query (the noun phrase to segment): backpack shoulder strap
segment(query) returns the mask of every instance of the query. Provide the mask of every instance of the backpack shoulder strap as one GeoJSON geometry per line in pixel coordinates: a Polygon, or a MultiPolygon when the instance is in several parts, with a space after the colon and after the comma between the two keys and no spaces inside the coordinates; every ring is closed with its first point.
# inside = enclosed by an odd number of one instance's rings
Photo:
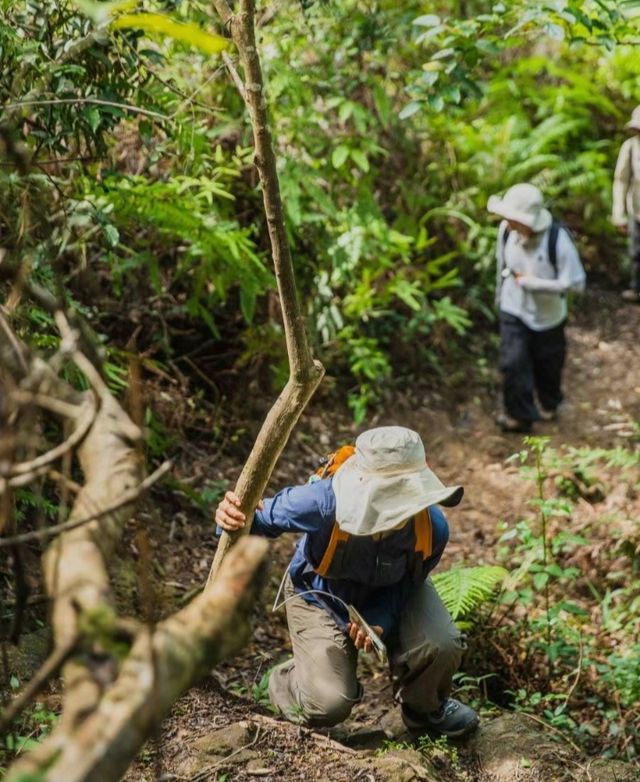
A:
{"type": "Polygon", "coordinates": [[[334,522],[330,538],[321,561],[314,571],[319,575],[323,577],[328,573],[333,560],[338,543],[346,541],[350,538],[349,533],[343,532],[340,528],[337,522],[334,522]]]}
{"type": "Polygon", "coordinates": [[[346,445],[341,447],[333,453],[328,456],[324,462],[318,469],[315,474],[320,478],[325,478],[334,475],[340,466],[352,456],[355,454],[355,447],[351,445],[346,445]]]}
{"type": "Polygon", "coordinates": [[[548,235],[548,256],[556,278],[558,273],[557,256],[557,247],[559,234],[562,227],[561,223],[555,220],[553,220],[550,227],[548,235]]]}
{"type": "Polygon", "coordinates": [[[431,516],[428,508],[420,511],[414,517],[414,525],[416,541],[415,548],[416,553],[421,553],[423,560],[427,559],[431,556],[433,549],[433,534],[431,516]]]}

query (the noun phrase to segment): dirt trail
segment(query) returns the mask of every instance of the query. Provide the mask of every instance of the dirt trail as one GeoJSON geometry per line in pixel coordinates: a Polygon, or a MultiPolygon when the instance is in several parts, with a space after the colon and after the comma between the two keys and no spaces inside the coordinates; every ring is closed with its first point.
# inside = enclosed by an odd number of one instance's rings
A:
{"type": "MultiPolygon", "coordinates": [[[[163,728],[160,741],[150,744],[143,758],[128,775],[129,780],[161,778],[237,782],[254,779],[275,780],[388,780],[439,779],[472,782],[500,782],[512,779],[551,782],[556,779],[632,780],[623,767],[597,775],[595,765],[581,777],[577,759],[567,757],[567,748],[554,743],[548,764],[535,768],[514,768],[502,757],[490,762],[487,746],[508,746],[520,735],[543,756],[550,735],[539,732],[539,726],[528,726],[485,720],[484,747],[461,748],[462,765],[456,769],[446,753],[425,766],[422,757],[404,750],[378,757],[369,750],[383,742],[379,720],[391,707],[389,677],[362,658],[361,673],[367,693],[343,731],[330,737],[298,728],[274,718],[265,707],[263,673],[290,652],[284,616],[260,610],[254,639],[242,656],[219,668],[205,684],[182,699],[163,728]]],[[[504,460],[521,447],[521,437],[497,433],[493,421],[495,400],[475,392],[452,410],[428,410],[420,400],[401,399],[391,415],[368,424],[398,423],[420,430],[428,446],[430,464],[444,480],[465,484],[465,501],[449,515],[451,539],[441,568],[462,561],[492,561],[498,520],[512,523],[526,514],[526,501],[532,490],[518,475],[517,467],[504,460]]],[[[558,423],[539,425],[537,433],[548,435],[553,446],[609,447],[628,443],[637,435],[635,421],[640,420],[640,307],[623,304],[616,295],[597,292],[587,294],[569,329],[569,355],[565,378],[567,400],[558,423]]],[[[317,453],[326,452],[337,441],[350,440],[354,433],[346,415],[337,420],[334,412],[309,411],[274,475],[274,486],[300,481],[300,474],[313,470],[317,453]]],[[[205,577],[211,551],[196,545],[210,531],[190,532],[180,553],[176,551],[167,577],[183,583],[185,591],[205,577]],[[191,556],[188,566],[181,555],[191,556]]],[[[271,601],[293,545],[291,540],[281,539],[273,547],[274,565],[264,604],[271,601]]],[[[233,479],[236,466],[231,466],[226,476],[233,479]]]]}
{"type": "MultiPolygon", "coordinates": [[[[640,418],[640,307],[623,303],[617,295],[593,291],[585,297],[580,310],[573,315],[568,330],[568,356],[564,379],[565,400],[558,422],[536,424],[535,434],[550,437],[550,446],[557,448],[564,446],[606,448],[628,444],[638,437],[637,422],[640,418]]],[[[431,464],[445,480],[464,484],[465,500],[457,510],[449,513],[452,528],[445,566],[454,560],[490,560],[492,547],[496,537],[496,522],[501,520],[512,523],[523,516],[531,489],[519,478],[518,467],[504,461],[522,447],[522,436],[498,432],[494,424],[495,399],[475,397],[464,402],[454,413],[417,411],[406,415],[399,422],[418,428],[427,439],[433,431],[436,435],[430,440],[431,464]]]]}

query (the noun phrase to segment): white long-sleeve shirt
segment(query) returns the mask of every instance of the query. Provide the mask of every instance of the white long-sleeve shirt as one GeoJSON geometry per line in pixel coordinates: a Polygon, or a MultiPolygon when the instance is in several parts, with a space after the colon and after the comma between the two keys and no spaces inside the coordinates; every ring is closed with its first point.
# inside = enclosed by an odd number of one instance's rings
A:
{"type": "Polygon", "coordinates": [[[630,217],[640,222],[640,136],[632,136],[623,143],[619,153],[614,175],[612,221],[616,225],[626,225],[630,217]]]}
{"type": "Polygon", "coordinates": [[[541,331],[555,327],[567,318],[566,292],[584,290],[586,277],[577,249],[567,231],[562,227],[558,232],[556,249],[557,271],[551,264],[548,249],[548,235],[549,229],[526,238],[514,230],[510,230],[505,244],[503,237],[508,224],[504,220],[499,227],[496,256],[497,262],[496,300],[500,310],[519,318],[532,330],[541,331]],[[503,279],[502,272],[506,267],[513,273],[503,279]],[[516,280],[515,274],[523,275],[516,280]]]}

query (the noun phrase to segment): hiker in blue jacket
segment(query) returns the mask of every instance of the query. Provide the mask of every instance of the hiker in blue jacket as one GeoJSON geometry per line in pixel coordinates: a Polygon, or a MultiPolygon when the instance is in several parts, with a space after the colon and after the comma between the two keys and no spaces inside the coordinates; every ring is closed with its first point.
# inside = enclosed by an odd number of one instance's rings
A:
{"type": "MultiPolygon", "coordinates": [[[[362,693],[356,675],[357,649],[371,650],[372,643],[365,627],[350,618],[346,606],[351,605],[386,645],[396,698],[401,704],[404,723],[409,729],[462,737],[479,724],[475,711],[450,697],[452,677],[459,667],[465,643],[427,576],[437,564],[448,541],[448,523],[438,504],[454,506],[464,493],[461,486],[445,487],[428,467],[421,437],[410,429],[395,426],[372,429],[357,437],[355,449],[346,447],[337,451],[324,476],[306,485],[287,488],[263,502],[253,518],[252,533],[274,538],[285,532],[302,533],[283,584],[294,657],[272,669],[268,688],[272,703],[289,718],[313,726],[332,726],[346,719],[362,693]]],[[[234,532],[246,523],[236,496],[229,491],[215,513],[218,526],[234,532]]]]}
{"type": "Polygon", "coordinates": [[[501,347],[500,352],[500,367],[503,374],[503,392],[504,412],[497,419],[498,426],[505,432],[530,432],[536,420],[554,420],[563,398],[561,383],[566,352],[565,325],[567,317],[567,292],[585,290],[585,274],[577,249],[567,230],[554,220],[550,212],[544,206],[542,193],[534,185],[522,183],[511,187],[502,198],[494,195],[489,200],[487,210],[503,218],[499,229],[496,253],[497,261],[496,301],[499,310],[501,347]]]}

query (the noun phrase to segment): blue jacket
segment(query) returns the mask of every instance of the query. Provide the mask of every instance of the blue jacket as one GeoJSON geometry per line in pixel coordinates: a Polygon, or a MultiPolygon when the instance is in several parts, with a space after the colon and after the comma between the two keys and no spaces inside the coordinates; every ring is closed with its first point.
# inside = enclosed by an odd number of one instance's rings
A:
{"type": "MultiPolygon", "coordinates": [[[[319,561],[327,546],[336,517],[336,499],[332,486],[332,477],[309,484],[283,489],[272,498],[264,500],[264,507],[256,512],[251,533],[274,538],[286,532],[305,533],[298,542],[289,569],[289,573],[296,592],[315,589],[334,594],[357,609],[369,624],[382,626],[385,638],[395,628],[403,606],[411,590],[416,587],[409,571],[401,580],[390,586],[376,588],[344,579],[326,579],[317,574],[310,563],[319,561]]],[[[448,526],[445,516],[438,506],[432,506],[430,510],[433,532],[431,557],[425,561],[424,578],[438,563],[448,541],[448,526]]],[[[347,611],[341,603],[319,595],[309,594],[302,598],[328,610],[344,627],[348,622],[347,611]]]]}

